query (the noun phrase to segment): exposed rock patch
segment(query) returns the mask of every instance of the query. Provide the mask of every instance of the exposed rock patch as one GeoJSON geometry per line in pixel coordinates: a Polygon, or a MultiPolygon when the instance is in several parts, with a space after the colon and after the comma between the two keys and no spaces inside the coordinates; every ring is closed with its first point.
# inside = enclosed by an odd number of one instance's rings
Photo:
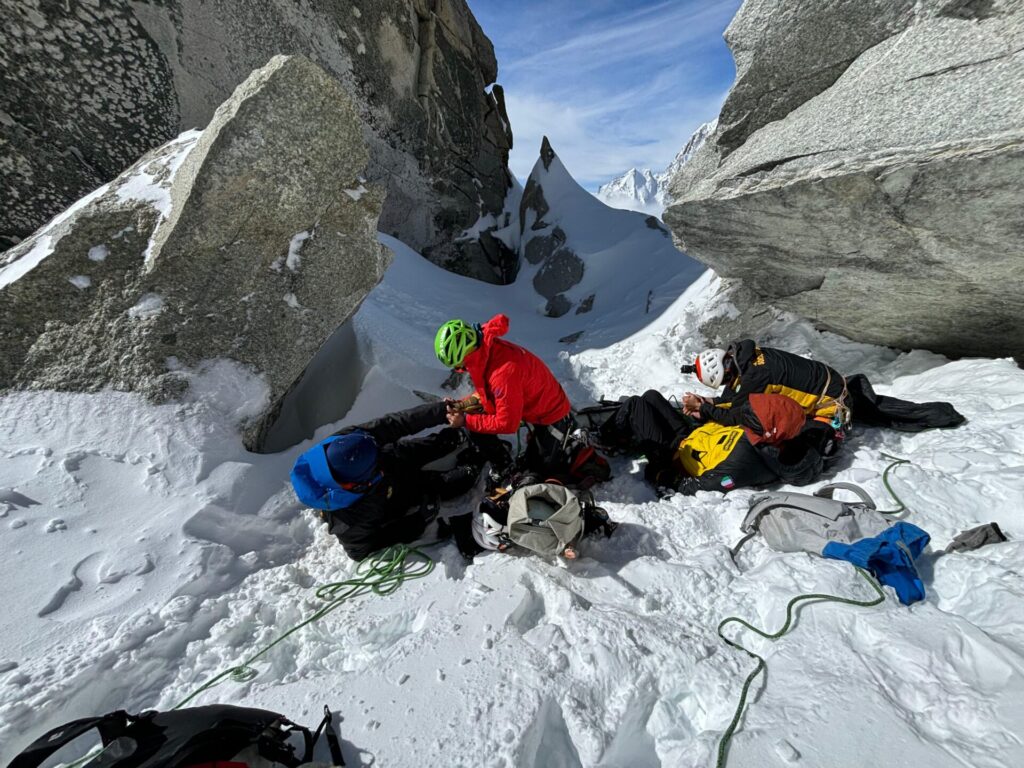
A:
{"type": "Polygon", "coordinates": [[[513,139],[500,87],[485,91],[498,75],[493,49],[463,0],[327,0],[312,5],[284,0],[153,0],[77,3],[25,0],[6,3],[0,34],[0,249],[14,244],[93,189],[115,177],[147,151],[188,129],[204,127],[237,85],[276,54],[303,54],[327,71],[352,97],[370,153],[364,176],[387,189],[379,226],[439,263],[497,283],[508,265],[493,266],[471,240],[457,238],[482,217],[500,214],[513,183],[506,165],[513,139]]]}
{"type": "MultiPolygon", "coordinates": [[[[112,183],[96,191],[39,233],[3,256],[0,265],[0,382],[9,387],[94,391],[105,387],[142,392],[157,400],[182,395],[195,368],[220,357],[236,361],[265,379],[271,409],[298,379],[318,348],[353,312],[382,275],[388,261],[375,236],[383,193],[361,177],[370,157],[357,111],[338,81],[302,57],[278,57],[252,74],[216,112],[205,132],[191,132],[151,152],[112,183]],[[73,275],[89,278],[85,288],[68,281],[73,275]]],[[[249,447],[258,448],[265,426],[257,413],[248,433],[249,447]]]]}

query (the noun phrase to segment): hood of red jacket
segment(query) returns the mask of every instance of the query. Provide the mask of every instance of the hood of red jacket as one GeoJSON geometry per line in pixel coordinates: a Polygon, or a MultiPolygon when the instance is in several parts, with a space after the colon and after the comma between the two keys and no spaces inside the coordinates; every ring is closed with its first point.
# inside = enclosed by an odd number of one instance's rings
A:
{"type": "Polygon", "coordinates": [[[481,337],[478,347],[465,356],[463,365],[471,372],[475,370],[481,371],[485,366],[492,341],[503,336],[508,332],[510,322],[508,317],[503,314],[497,314],[481,326],[481,337]]]}

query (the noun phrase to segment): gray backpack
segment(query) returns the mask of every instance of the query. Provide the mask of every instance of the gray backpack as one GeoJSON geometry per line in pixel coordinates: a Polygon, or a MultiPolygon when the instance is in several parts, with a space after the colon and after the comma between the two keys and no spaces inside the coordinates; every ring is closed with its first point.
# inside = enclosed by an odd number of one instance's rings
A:
{"type": "Polygon", "coordinates": [[[575,557],[575,546],[584,531],[584,512],[579,500],[573,492],[564,486],[550,483],[539,483],[518,488],[512,494],[509,500],[506,528],[507,536],[513,543],[543,555],[562,555],[571,559],[575,557]]]}
{"type": "Polygon", "coordinates": [[[751,501],[748,513],[740,527],[747,534],[732,551],[734,556],[746,541],[760,531],[769,547],[782,552],[804,551],[820,554],[828,542],[852,543],[863,538],[876,536],[890,526],[890,521],[877,509],[873,500],[862,488],[849,483],[839,482],[824,486],[811,495],[781,492],[755,496],[751,501]],[[849,490],[858,496],[860,501],[846,502],[833,499],[833,492],[839,489],[849,490]]]}

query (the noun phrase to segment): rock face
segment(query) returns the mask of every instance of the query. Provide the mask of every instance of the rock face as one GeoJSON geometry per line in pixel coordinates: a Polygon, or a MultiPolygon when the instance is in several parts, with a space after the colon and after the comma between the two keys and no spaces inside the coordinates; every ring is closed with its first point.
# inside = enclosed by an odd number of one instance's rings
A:
{"type": "Polygon", "coordinates": [[[560,317],[570,311],[575,304],[564,293],[581,282],[586,266],[572,248],[566,244],[566,233],[556,224],[545,219],[552,212],[545,196],[545,185],[565,186],[567,181],[575,183],[562,166],[546,135],[542,141],[539,157],[527,181],[520,203],[519,218],[522,254],[528,263],[541,266],[533,276],[533,285],[536,291],[547,300],[545,314],[551,317],[560,317]],[[553,179],[550,175],[553,162],[558,162],[553,179]]]}
{"type": "MultiPolygon", "coordinates": [[[[92,391],[107,387],[142,392],[158,401],[183,394],[193,376],[213,359],[230,358],[262,376],[270,390],[263,414],[272,412],[325,340],[350,316],[382,275],[388,261],[375,236],[383,191],[361,182],[370,155],[356,109],[338,82],[305,58],[280,56],[252,74],[216,112],[204,132],[189,132],[150,153],[111,183],[95,191],[40,232],[0,258],[0,386],[92,391]]],[[[268,426],[260,415],[248,425],[247,443],[257,449],[268,426]]]]}
{"type": "Polygon", "coordinates": [[[928,0],[892,3],[853,1],[816,4],[747,0],[726,34],[737,60],[738,79],[722,111],[718,132],[670,182],[674,202],[664,215],[680,246],[725,277],[740,278],[757,296],[852,338],[898,347],[923,347],[954,355],[1021,355],[1024,351],[1024,249],[1020,213],[1024,208],[1024,110],[1024,4],[1018,0],[928,0]]]}
{"type": "MultiPolygon", "coordinates": [[[[83,195],[113,178],[144,153],[188,129],[205,127],[215,110],[249,74],[276,54],[303,54],[331,74],[352,95],[370,153],[365,178],[386,188],[387,195],[379,226],[442,265],[495,282],[516,265],[492,264],[473,238],[455,239],[482,218],[500,215],[513,182],[506,166],[512,139],[500,86],[484,92],[498,74],[493,49],[463,0],[119,0],[64,3],[45,0],[0,0],[0,249],[18,242],[83,195]]],[[[492,261],[509,257],[490,247],[492,261]]]]}

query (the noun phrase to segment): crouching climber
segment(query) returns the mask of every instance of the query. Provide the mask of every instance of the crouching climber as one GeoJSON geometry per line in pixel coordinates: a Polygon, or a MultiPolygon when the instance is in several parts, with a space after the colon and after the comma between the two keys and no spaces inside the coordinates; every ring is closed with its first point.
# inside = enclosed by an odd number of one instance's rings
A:
{"type": "Polygon", "coordinates": [[[802,407],[782,395],[754,395],[745,407],[746,417],[728,425],[711,422],[702,424],[676,407],[657,391],[651,390],[642,395],[626,398],[599,430],[601,444],[645,456],[648,461],[644,477],[658,488],[690,494],[702,490],[726,492],[735,488],[764,485],[782,480],[797,484],[812,482],[821,474],[821,456],[801,438],[806,420],[802,407]]]}
{"type": "Polygon", "coordinates": [[[683,400],[684,412],[691,417],[724,425],[749,425],[751,413],[747,407],[749,396],[756,394],[776,394],[786,396],[801,407],[808,420],[804,428],[804,439],[813,443],[817,451],[827,458],[836,454],[851,420],[846,378],[829,366],[782,350],[760,347],[750,338],[733,342],[725,349],[707,349],[698,356],[693,366],[683,366],[683,372],[694,372],[701,383],[713,389],[724,386],[721,396],[709,398],[686,392],[683,400]]]}
{"type": "Polygon", "coordinates": [[[559,383],[545,363],[526,349],[501,338],[509,331],[509,319],[501,313],[482,325],[472,325],[458,319],[448,321],[439,328],[435,337],[435,354],[442,364],[451,369],[468,372],[476,391],[477,412],[467,412],[465,408],[450,407],[446,418],[452,427],[464,427],[473,433],[473,439],[499,472],[510,459],[497,436],[516,434],[523,421],[530,430],[526,459],[527,466],[545,475],[564,469],[568,460],[569,438],[575,427],[569,400],[559,383]]]}
{"type": "MultiPolygon", "coordinates": [[[[427,528],[437,517],[439,502],[465,493],[475,486],[484,462],[480,452],[468,444],[466,431],[449,427],[417,439],[409,436],[446,422],[447,408],[445,402],[436,402],[391,414],[369,422],[343,429],[309,449],[297,460],[291,473],[291,481],[299,500],[311,507],[317,508],[350,557],[359,561],[374,552],[398,543],[410,543],[426,536],[427,528]],[[429,464],[456,453],[455,467],[445,470],[423,468],[429,464]]],[[[446,526],[440,526],[433,538],[443,538],[447,533],[446,526]]]]}

